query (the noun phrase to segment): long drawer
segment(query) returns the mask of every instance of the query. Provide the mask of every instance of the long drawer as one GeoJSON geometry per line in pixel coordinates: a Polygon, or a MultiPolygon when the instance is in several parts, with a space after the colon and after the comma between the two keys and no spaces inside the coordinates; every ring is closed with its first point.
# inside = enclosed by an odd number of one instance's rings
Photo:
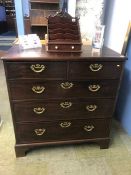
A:
{"type": "Polygon", "coordinates": [[[65,79],[67,75],[67,63],[65,62],[7,62],[6,65],[7,71],[7,76],[9,79],[26,78],[34,78],[51,79],[56,79],[54,78],[61,79],[65,79]]]}
{"type": "Polygon", "coordinates": [[[83,61],[85,62],[70,62],[69,67],[69,76],[70,80],[75,80],[80,79],[78,80],[97,79],[115,79],[119,78],[122,70],[122,66],[123,66],[121,62],[89,62],[83,61]]]}
{"type": "Polygon", "coordinates": [[[56,99],[73,98],[77,98],[102,97],[102,98],[107,97],[105,98],[111,97],[109,98],[115,97],[118,85],[118,80],[94,80],[79,82],[69,82],[53,81],[31,80],[26,81],[16,80],[15,81],[11,80],[12,81],[9,81],[10,90],[11,94],[11,98],[14,100],[34,99],[56,99]]]}
{"type": "Polygon", "coordinates": [[[85,118],[85,119],[92,118],[104,118],[111,117],[113,112],[114,100],[112,99],[86,99],[86,101],[75,101],[67,99],[66,101],[61,100],[53,101],[44,101],[18,102],[14,102],[13,105],[14,113],[14,117],[16,122],[24,122],[31,121],[29,122],[44,121],[64,120],[74,119],[72,118],[76,119],[85,118]]]}
{"type": "Polygon", "coordinates": [[[85,139],[102,138],[109,137],[110,119],[105,119],[107,120],[101,119],[97,119],[93,120],[71,120],[65,121],[49,122],[33,123],[17,124],[16,127],[17,134],[18,138],[17,142],[20,143],[42,142],[47,141],[69,140],[72,139],[85,139]]]}

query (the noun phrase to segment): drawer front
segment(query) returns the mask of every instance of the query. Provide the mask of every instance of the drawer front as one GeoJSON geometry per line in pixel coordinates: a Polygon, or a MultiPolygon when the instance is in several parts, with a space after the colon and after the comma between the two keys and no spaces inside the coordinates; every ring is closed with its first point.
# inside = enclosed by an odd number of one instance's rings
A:
{"type": "Polygon", "coordinates": [[[15,121],[18,122],[24,122],[31,121],[29,122],[36,121],[45,121],[64,120],[68,120],[72,118],[76,119],[85,118],[85,119],[92,118],[106,118],[112,116],[113,111],[114,101],[110,99],[89,99],[83,102],[79,101],[68,100],[64,101],[63,100],[59,101],[52,101],[48,102],[43,101],[29,102],[18,102],[13,104],[14,113],[15,121]]]}
{"type": "Polygon", "coordinates": [[[120,62],[70,62],[69,73],[69,78],[72,79],[77,80],[77,79],[81,80],[94,79],[100,79],[105,78],[114,79],[119,78],[121,73],[123,64],[120,62]]]}
{"type": "Polygon", "coordinates": [[[7,76],[9,79],[22,78],[36,78],[55,79],[53,78],[61,79],[66,78],[67,70],[67,66],[66,62],[8,62],[6,63],[7,71],[7,76]]]}
{"type": "Polygon", "coordinates": [[[56,99],[63,98],[61,99],[68,98],[80,98],[99,97],[103,97],[101,98],[108,97],[115,97],[117,89],[118,83],[118,81],[116,80],[101,80],[97,81],[77,82],[71,82],[51,81],[39,81],[41,80],[33,81],[25,81],[17,80],[15,81],[11,80],[9,84],[10,86],[11,98],[14,100],[33,99],[56,99]]]}
{"type": "Polygon", "coordinates": [[[27,124],[18,124],[16,125],[17,133],[19,140],[16,142],[22,143],[35,142],[39,142],[61,140],[80,139],[86,139],[101,138],[108,137],[109,135],[110,119],[105,119],[107,120],[101,119],[97,119],[93,120],[72,120],[64,121],[50,122],[46,122],[27,124]]]}
{"type": "Polygon", "coordinates": [[[69,44],[48,44],[48,50],[51,51],[57,52],[60,51],[58,52],[62,51],[66,51],[69,52],[67,51],[74,52],[82,50],[81,49],[81,44],[71,44],[73,45],[69,44]]]}

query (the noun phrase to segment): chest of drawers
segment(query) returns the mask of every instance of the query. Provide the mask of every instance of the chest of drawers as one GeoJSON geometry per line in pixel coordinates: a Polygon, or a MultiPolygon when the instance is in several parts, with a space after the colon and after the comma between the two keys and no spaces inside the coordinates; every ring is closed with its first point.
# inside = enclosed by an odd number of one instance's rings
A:
{"type": "Polygon", "coordinates": [[[4,63],[8,88],[10,102],[16,140],[15,150],[17,157],[24,156],[29,149],[45,145],[90,142],[95,142],[99,144],[101,148],[108,148],[109,145],[111,121],[115,107],[117,97],[120,86],[124,63],[126,58],[109,49],[104,47],[99,55],[93,55],[92,49],[88,46],[83,46],[81,53],[56,53],[54,54],[46,52],[44,47],[41,49],[22,51],[18,46],[14,46],[9,51],[6,56],[2,58],[4,63]]]}

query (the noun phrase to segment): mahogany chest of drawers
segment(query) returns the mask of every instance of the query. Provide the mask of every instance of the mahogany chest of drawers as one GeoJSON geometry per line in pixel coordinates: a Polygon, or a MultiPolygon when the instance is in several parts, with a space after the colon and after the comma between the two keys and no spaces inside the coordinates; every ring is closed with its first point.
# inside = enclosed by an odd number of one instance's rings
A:
{"type": "Polygon", "coordinates": [[[2,58],[4,63],[7,82],[12,115],[16,140],[15,150],[17,157],[24,156],[26,152],[30,149],[41,146],[46,145],[91,142],[95,142],[99,144],[101,148],[108,148],[109,144],[111,123],[120,85],[124,63],[126,58],[111,50],[105,47],[104,46],[99,55],[94,53],[92,48],[88,46],[82,46],[82,53],[46,53],[44,45],[41,49],[20,50],[19,46],[13,46],[9,51],[6,56],[2,58]]]}

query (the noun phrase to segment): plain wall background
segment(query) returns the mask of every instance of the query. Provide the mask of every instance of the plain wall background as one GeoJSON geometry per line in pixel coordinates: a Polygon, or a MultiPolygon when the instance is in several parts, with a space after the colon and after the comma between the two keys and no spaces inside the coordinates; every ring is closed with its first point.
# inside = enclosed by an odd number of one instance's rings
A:
{"type": "Polygon", "coordinates": [[[109,1],[107,0],[105,18],[105,23],[106,27],[105,30],[105,37],[104,44],[110,48],[120,53],[121,53],[122,48],[124,41],[125,36],[127,29],[129,21],[131,18],[131,0],[111,0],[109,1]]]}
{"type": "MultiPolygon", "coordinates": [[[[105,18],[106,29],[105,32],[105,42],[104,40],[105,45],[114,50],[120,53],[121,53],[124,42],[125,37],[127,30],[129,22],[131,19],[131,0],[109,0],[111,1],[107,1],[106,11],[105,18]]],[[[121,85],[121,86],[118,99],[117,102],[116,110],[117,118],[120,122],[123,127],[128,134],[131,135],[131,40],[130,38],[127,52],[128,60],[126,61],[125,66],[123,78],[121,85]]]]}
{"type": "Polygon", "coordinates": [[[128,59],[125,64],[124,75],[123,74],[122,86],[121,86],[119,95],[116,109],[117,117],[123,127],[130,136],[131,134],[131,39],[130,37],[129,43],[127,49],[127,53],[128,59]]]}

